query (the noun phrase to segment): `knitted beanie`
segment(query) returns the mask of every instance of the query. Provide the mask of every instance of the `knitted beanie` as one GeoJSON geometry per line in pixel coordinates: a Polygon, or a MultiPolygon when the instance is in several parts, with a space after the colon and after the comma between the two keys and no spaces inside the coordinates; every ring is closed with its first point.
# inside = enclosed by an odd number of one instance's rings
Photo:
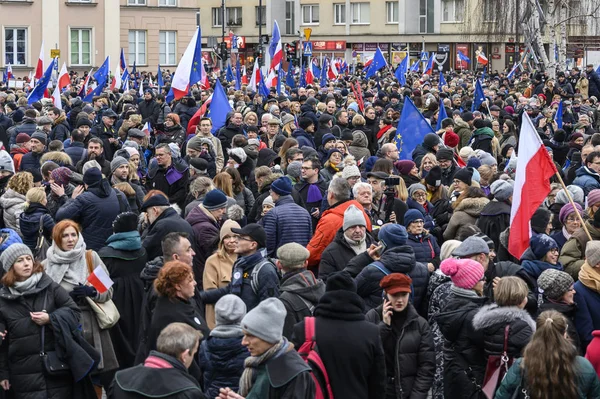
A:
{"type": "Polygon", "coordinates": [[[587,207],[589,208],[596,204],[600,203],[600,189],[594,189],[589,192],[587,196],[587,207]]]}
{"type": "Polygon", "coordinates": [[[467,289],[471,289],[484,277],[484,269],[481,264],[471,259],[462,259],[448,258],[440,263],[440,269],[443,273],[451,278],[453,284],[460,288],[467,289]]]}
{"type": "MultiPolygon", "coordinates": [[[[289,164],[288,165],[286,170],[287,174],[295,179],[299,179],[301,176],[301,171],[302,163],[299,161],[294,161],[289,164]]],[[[345,172],[348,167],[346,168],[345,168],[343,173],[345,172]]],[[[359,175],[360,177],[360,172],[359,175]]]]}
{"type": "Polygon", "coordinates": [[[102,174],[99,168],[89,168],[84,174],[83,178],[83,182],[87,185],[91,187],[96,185],[100,183],[102,179],[102,174]]]}
{"type": "Polygon", "coordinates": [[[8,272],[13,265],[20,256],[27,255],[31,256],[33,259],[33,255],[30,248],[26,244],[16,243],[9,246],[4,251],[0,257],[0,262],[5,272],[8,272]]]}
{"type": "Polygon", "coordinates": [[[240,324],[246,313],[246,305],[237,295],[229,294],[220,298],[215,305],[215,317],[216,325],[225,325],[240,324]]]}
{"type": "Polygon", "coordinates": [[[409,198],[412,198],[413,194],[420,190],[426,193],[427,192],[426,188],[423,184],[417,183],[415,183],[411,185],[410,186],[408,189],[409,198]]]}
{"type": "Polygon", "coordinates": [[[500,179],[493,182],[490,186],[490,191],[494,197],[498,201],[505,201],[509,199],[513,194],[513,184],[506,180],[502,180],[500,179]]]}
{"type": "Polygon", "coordinates": [[[530,247],[533,253],[537,260],[541,260],[547,253],[549,251],[553,249],[558,248],[558,245],[554,239],[549,236],[545,234],[534,234],[530,239],[530,247]]]}
{"type": "Polygon", "coordinates": [[[538,288],[543,295],[549,299],[554,300],[559,300],[570,288],[574,283],[573,278],[566,272],[550,268],[541,273],[537,280],[538,288]]]}
{"type": "Polygon", "coordinates": [[[227,198],[225,194],[221,190],[217,189],[213,189],[207,193],[204,199],[202,204],[206,210],[215,210],[225,208],[227,207],[227,198]]]}
{"type": "MultiPolygon", "coordinates": [[[[344,168],[342,172],[342,178],[347,179],[351,177],[361,177],[361,174],[359,169],[358,166],[354,165],[349,165],[344,168]]],[[[289,170],[289,165],[288,168],[289,170]]]]}
{"type": "Polygon", "coordinates": [[[392,248],[400,246],[405,245],[408,237],[407,232],[405,227],[399,224],[385,224],[379,231],[378,237],[380,241],[386,246],[386,250],[392,248]]]}
{"type": "Polygon", "coordinates": [[[55,169],[50,172],[50,175],[52,179],[57,185],[65,187],[69,184],[72,177],[73,173],[69,168],[63,167],[58,167],[60,168],[55,169]]]}
{"type": "Polygon", "coordinates": [[[594,267],[600,263],[600,241],[589,241],[586,247],[585,254],[587,263],[592,267],[594,267]]]}
{"type": "Polygon", "coordinates": [[[350,205],[344,212],[343,223],[343,231],[344,231],[351,227],[356,226],[362,226],[367,227],[366,222],[364,214],[361,210],[354,205],[350,205]]]}
{"type": "Polygon", "coordinates": [[[413,222],[416,220],[424,220],[424,216],[423,215],[419,210],[415,209],[410,209],[405,213],[404,218],[404,226],[407,227],[413,222]]]}
{"type": "Polygon", "coordinates": [[[572,214],[576,211],[581,215],[583,214],[583,210],[581,206],[579,204],[575,203],[575,207],[570,203],[568,203],[563,206],[560,210],[559,215],[559,219],[560,223],[564,225],[568,216],[572,214]]]}
{"type": "Polygon", "coordinates": [[[413,168],[415,167],[415,163],[413,161],[409,160],[402,160],[395,162],[394,165],[401,175],[408,176],[413,168]]]}
{"type": "Polygon", "coordinates": [[[243,330],[256,337],[268,343],[275,344],[281,340],[285,320],[287,312],[285,307],[281,301],[277,298],[267,298],[254,308],[247,313],[242,320],[241,325],[243,330]]]}
{"type": "Polygon", "coordinates": [[[114,173],[116,169],[123,165],[128,165],[128,161],[125,158],[121,156],[114,157],[110,164],[112,174],[113,173],[114,173]]]}
{"type": "Polygon", "coordinates": [[[284,176],[282,176],[277,179],[271,183],[271,190],[277,194],[281,196],[290,195],[292,191],[292,185],[291,181],[288,177],[284,176]]]}

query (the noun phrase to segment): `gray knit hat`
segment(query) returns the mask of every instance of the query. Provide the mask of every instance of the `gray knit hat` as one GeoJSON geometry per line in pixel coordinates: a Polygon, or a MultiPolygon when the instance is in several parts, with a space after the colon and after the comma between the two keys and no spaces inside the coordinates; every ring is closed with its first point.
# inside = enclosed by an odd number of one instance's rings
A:
{"type": "Polygon", "coordinates": [[[302,162],[298,161],[294,161],[289,164],[288,165],[286,170],[287,174],[295,179],[299,179],[301,175],[301,172],[302,162]]]}
{"type": "Polygon", "coordinates": [[[112,174],[113,173],[114,173],[116,169],[123,165],[128,165],[128,161],[123,157],[121,156],[117,156],[112,160],[110,164],[112,174]]]}
{"type": "Polygon", "coordinates": [[[217,325],[225,325],[240,324],[246,313],[246,304],[237,296],[229,293],[218,300],[215,306],[215,317],[217,325]]]}
{"type": "Polygon", "coordinates": [[[421,190],[426,193],[427,191],[426,187],[423,184],[419,183],[415,183],[411,185],[410,186],[408,189],[409,198],[412,198],[413,195],[416,191],[421,190]]]}
{"type": "Polygon", "coordinates": [[[45,133],[39,130],[36,130],[31,136],[32,139],[35,139],[39,141],[45,145],[47,142],[48,137],[47,136],[45,133]]]}
{"type": "Polygon", "coordinates": [[[600,263],[600,241],[588,241],[585,252],[586,260],[589,266],[594,267],[600,263]]]}
{"type": "Polygon", "coordinates": [[[291,242],[293,243],[288,243],[280,247],[277,251],[277,258],[283,267],[290,268],[298,269],[302,268],[304,263],[308,258],[310,256],[310,252],[306,248],[299,244],[291,242]]]}
{"type": "Polygon", "coordinates": [[[347,179],[351,177],[361,177],[361,174],[359,168],[355,165],[349,165],[344,168],[342,172],[342,178],[347,179]]]}
{"type": "Polygon", "coordinates": [[[345,231],[349,228],[358,225],[366,227],[366,222],[364,214],[361,210],[354,205],[350,205],[344,212],[343,225],[343,231],[345,231]]]}
{"type": "Polygon", "coordinates": [[[511,182],[504,180],[496,180],[491,184],[490,189],[492,194],[497,201],[505,201],[513,195],[513,185],[511,182]]]}
{"type": "Polygon", "coordinates": [[[574,280],[568,273],[554,269],[547,269],[538,277],[537,282],[540,292],[549,299],[554,300],[559,300],[570,288],[574,284],[574,280]]]}
{"type": "Polygon", "coordinates": [[[27,255],[31,256],[33,258],[32,252],[28,246],[24,244],[20,243],[16,243],[9,246],[0,256],[0,262],[4,270],[8,272],[13,265],[20,256],[27,255]]]}
{"type": "Polygon", "coordinates": [[[247,314],[242,320],[241,325],[243,330],[252,335],[268,343],[275,344],[279,342],[282,338],[283,328],[287,312],[282,302],[276,298],[269,298],[264,300],[247,314]]]}

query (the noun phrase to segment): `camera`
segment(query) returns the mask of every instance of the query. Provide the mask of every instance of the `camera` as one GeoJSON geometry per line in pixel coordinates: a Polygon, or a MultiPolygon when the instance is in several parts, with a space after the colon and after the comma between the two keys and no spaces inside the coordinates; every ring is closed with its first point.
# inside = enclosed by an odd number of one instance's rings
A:
{"type": "Polygon", "coordinates": [[[384,184],[389,187],[399,185],[400,183],[400,177],[389,177],[385,179],[384,184]]]}

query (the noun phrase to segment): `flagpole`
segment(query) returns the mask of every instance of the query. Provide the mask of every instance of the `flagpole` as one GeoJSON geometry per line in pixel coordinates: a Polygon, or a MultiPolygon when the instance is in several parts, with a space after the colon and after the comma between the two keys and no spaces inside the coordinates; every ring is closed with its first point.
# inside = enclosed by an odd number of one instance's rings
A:
{"type": "MultiPolygon", "coordinates": [[[[567,196],[570,203],[576,211],[576,207],[573,199],[562,178],[558,170],[555,173],[555,174],[567,196]]],[[[578,218],[581,224],[581,225],[590,241],[594,241],[593,240],[589,231],[586,226],[584,221],[581,215],[577,210],[576,212],[577,218],[578,218]]],[[[585,251],[585,248],[582,249],[585,251]]]]}

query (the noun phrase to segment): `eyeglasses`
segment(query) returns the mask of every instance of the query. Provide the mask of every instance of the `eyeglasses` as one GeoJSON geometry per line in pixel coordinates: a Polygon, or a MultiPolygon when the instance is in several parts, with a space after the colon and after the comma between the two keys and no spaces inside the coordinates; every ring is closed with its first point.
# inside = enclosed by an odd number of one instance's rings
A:
{"type": "Polygon", "coordinates": [[[417,193],[413,194],[413,197],[416,198],[426,198],[426,193],[417,193]]]}
{"type": "Polygon", "coordinates": [[[549,252],[554,253],[559,253],[559,252],[558,248],[553,248],[549,250],[549,252]]]}
{"type": "Polygon", "coordinates": [[[424,224],[424,221],[422,220],[415,220],[410,223],[412,224],[424,224]]]}
{"type": "Polygon", "coordinates": [[[566,221],[571,223],[575,222],[579,222],[579,219],[576,217],[568,217],[566,220],[566,221]]]}
{"type": "Polygon", "coordinates": [[[250,237],[242,236],[237,236],[237,239],[240,240],[250,242],[254,242],[255,240],[250,237]]]}

